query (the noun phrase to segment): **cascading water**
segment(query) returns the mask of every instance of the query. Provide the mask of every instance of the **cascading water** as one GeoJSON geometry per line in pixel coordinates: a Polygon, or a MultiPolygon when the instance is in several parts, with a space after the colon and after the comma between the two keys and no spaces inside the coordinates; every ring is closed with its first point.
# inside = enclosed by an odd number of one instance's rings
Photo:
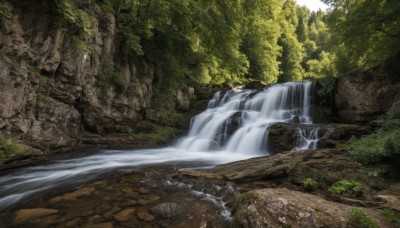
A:
{"type": "Polygon", "coordinates": [[[226,151],[232,153],[238,153],[265,154],[266,150],[267,142],[268,127],[272,124],[278,122],[295,122],[303,124],[308,124],[312,123],[309,110],[310,108],[310,99],[312,87],[312,82],[295,82],[293,83],[277,84],[265,89],[256,91],[250,90],[246,90],[238,92],[229,91],[224,94],[217,92],[214,97],[209,103],[207,110],[194,117],[191,124],[188,136],[177,142],[177,148],[193,151],[226,151]]]}
{"type": "MultiPolygon", "coordinates": [[[[87,181],[109,170],[122,167],[126,167],[173,162],[195,162],[199,165],[206,166],[235,161],[268,154],[267,145],[268,126],[277,122],[292,122],[306,124],[312,123],[309,110],[312,86],[312,82],[296,82],[294,83],[276,84],[264,89],[255,91],[251,90],[220,92],[216,93],[214,97],[209,103],[207,110],[199,114],[193,118],[188,135],[179,140],[174,146],[162,149],[134,150],[105,150],[97,154],[77,159],[55,161],[47,165],[25,168],[0,177],[0,209],[5,208],[33,194],[43,193],[59,187],[87,181]]],[[[295,146],[298,150],[304,147],[295,146]]]]}

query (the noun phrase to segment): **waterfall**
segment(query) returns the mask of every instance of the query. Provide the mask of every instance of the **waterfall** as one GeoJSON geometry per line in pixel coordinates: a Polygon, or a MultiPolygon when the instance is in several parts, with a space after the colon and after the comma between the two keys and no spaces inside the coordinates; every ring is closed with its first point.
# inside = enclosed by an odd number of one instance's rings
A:
{"type": "Polygon", "coordinates": [[[320,138],[318,133],[319,133],[319,127],[309,130],[298,128],[297,131],[297,138],[296,147],[292,150],[296,151],[307,150],[317,149],[317,144],[320,138]]]}
{"type": "MultiPolygon", "coordinates": [[[[54,191],[56,189],[80,184],[93,179],[107,171],[123,167],[136,167],[144,165],[177,162],[192,162],[194,166],[208,166],[235,161],[268,154],[268,143],[267,139],[269,126],[277,122],[308,124],[313,123],[310,114],[310,99],[312,91],[312,82],[291,82],[293,83],[276,84],[260,90],[248,90],[217,92],[209,103],[207,109],[193,118],[188,134],[177,142],[174,146],[158,149],[134,150],[103,150],[93,155],[80,158],[54,161],[48,164],[23,168],[0,177],[0,210],[6,208],[15,203],[36,195],[54,191]]],[[[318,133],[312,131],[310,133],[299,130],[298,144],[294,146],[294,150],[310,149],[315,147],[318,133]]]]}
{"type": "Polygon", "coordinates": [[[268,154],[267,147],[267,143],[268,127],[272,124],[278,122],[292,122],[304,124],[311,124],[312,120],[310,116],[310,99],[312,91],[312,82],[289,82],[291,83],[277,84],[261,90],[246,90],[221,92],[217,92],[209,103],[207,110],[199,114],[192,119],[188,135],[177,142],[176,148],[194,151],[224,151],[232,153],[263,154],[268,154]]]}

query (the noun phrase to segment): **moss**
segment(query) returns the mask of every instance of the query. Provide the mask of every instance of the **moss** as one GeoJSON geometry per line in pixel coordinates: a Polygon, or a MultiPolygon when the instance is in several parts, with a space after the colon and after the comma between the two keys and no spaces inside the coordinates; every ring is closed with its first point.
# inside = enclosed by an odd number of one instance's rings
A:
{"type": "Polygon", "coordinates": [[[15,144],[12,140],[8,139],[1,135],[0,136],[0,165],[3,164],[4,161],[6,157],[13,154],[17,154],[21,153],[25,151],[25,146],[19,144],[15,144]]]}
{"type": "Polygon", "coordinates": [[[307,178],[301,181],[302,186],[305,190],[309,192],[313,191],[317,189],[319,184],[314,179],[310,178],[307,178]]]}
{"type": "Polygon", "coordinates": [[[253,194],[249,192],[245,192],[243,193],[242,193],[237,197],[235,199],[229,206],[234,209],[236,209],[240,206],[239,205],[249,200],[253,195],[253,194]]]}
{"type": "Polygon", "coordinates": [[[138,136],[137,135],[137,140],[141,140],[148,143],[148,144],[153,145],[165,144],[169,142],[174,138],[176,138],[179,133],[181,133],[181,130],[171,127],[162,127],[150,133],[146,134],[142,134],[138,136]]]}
{"type": "Polygon", "coordinates": [[[133,134],[133,129],[131,127],[124,125],[119,125],[121,126],[117,126],[117,130],[121,133],[125,134],[129,134],[129,135],[133,134]]]}
{"type": "Polygon", "coordinates": [[[334,194],[335,195],[356,196],[358,196],[362,194],[362,186],[359,182],[355,181],[353,181],[341,180],[332,185],[328,190],[330,192],[334,194]]]}
{"type": "Polygon", "coordinates": [[[348,224],[350,227],[359,228],[377,228],[379,227],[377,223],[365,213],[360,209],[356,208],[353,208],[351,212],[351,216],[348,222],[348,224]]]}

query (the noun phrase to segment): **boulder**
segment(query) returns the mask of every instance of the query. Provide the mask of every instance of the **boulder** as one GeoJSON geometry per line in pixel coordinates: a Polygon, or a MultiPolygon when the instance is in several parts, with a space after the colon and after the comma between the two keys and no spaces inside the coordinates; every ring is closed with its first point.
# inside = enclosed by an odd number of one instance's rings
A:
{"type": "MultiPolygon", "coordinates": [[[[346,227],[351,216],[352,207],[347,205],[329,201],[317,196],[296,191],[292,191],[284,188],[277,188],[275,189],[269,188],[265,189],[254,190],[246,193],[246,199],[241,201],[238,206],[235,215],[236,221],[243,227],[322,227],[346,227]]],[[[378,223],[379,227],[388,227],[388,225],[376,210],[362,208],[362,211],[378,223]]]]}

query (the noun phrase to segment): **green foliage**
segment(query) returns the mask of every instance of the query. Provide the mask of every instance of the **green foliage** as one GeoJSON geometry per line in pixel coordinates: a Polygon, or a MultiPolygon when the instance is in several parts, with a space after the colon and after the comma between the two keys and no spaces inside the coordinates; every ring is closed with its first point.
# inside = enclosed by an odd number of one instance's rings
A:
{"type": "Polygon", "coordinates": [[[338,0],[325,0],[332,5],[328,17],[329,25],[332,29],[332,45],[336,54],[341,61],[338,65],[341,71],[347,71],[355,68],[364,69],[370,68],[383,62],[400,51],[400,32],[398,28],[400,21],[400,2],[389,0],[360,0],[356,1],[338,0]]]}
{"type": "Polygon", "coordinates": [[[133,134],[133,129],[131,127],[124,125],[119,125],[121,126],[117,126],[117,130],[121,133],[130,135],[133,134]]]}
{"type": "Polygon", "coordinates": [[[362,193],[362,185],[359,183],[355,181],[352,181],[342,180],[333,184],[328,190],[330,192],[334,194],[335,195],[354,196],[361,195],[362,193]]]}
{"type": "Polygon", "coordinates": [[[400,160],[400,109],[394,109],[389,111],[386,117],[382,118],[380,121],[380,127],[376,133],[357,139],[353,137],[349,141],[346,145],[346,147],[349,151],[350,155],[357,161],[365,165],[389,164],[393,170],[388,170],[394,172],[399,170],[397,165],[400,160]]]}
{"type": "Polygon", "coordinates": [[[124,94],[127,90],[127,83],[125,80],[124,74],[123,74],[122,70],[118,67],[109,67],[105,69],[106,82],[112,84],[118,94],[124,94]]]}
{"type": "Polygon", "coordinates": [[[360,209],[356,208],[353,208],[351,212],[351,216],[348,222],[348,224],[350,227],[361,228],[377,228],[379,227],[377,223],[365,213],[360,209]]]}
{"type": "Polygon", "coordinates": [[[400,216],[393,211],[394,210],[388,209],[384,209],[382,213],[382,215],[385,219],[391,223],[400,224],[400,216]]]}
{"type": "Polygon", "coordinates": [[[230,207],[234,209],[237,209],[241,203],[243,203],[247,201],[252,197],[252,193],[248,192],[243,192],[245,193],[241,193],[239,196],[238,195],[235,199],[231,204],[230,207]]]}
{"type": "Polygon", "coordinates": [[[87,33],[89,33],[92,25],[92,22],[90,16],[84,11],[80,9],[75,7],[69,3],[65,0],[57,0],[56,3],[59,11],[70,24],[79,30],[81,30],[87,33]]]}
{"type": "Polygon", "coordinates": [[[307,178],[301,181],[302,186],[305,190],[309,192],[313,191],[317,189],[319,184],[314,179],[310,178],[307,178]]]}
{"type": "Polygon", "coordinates": [[[13,143],[10,139],[6,139],[5,137],[0,134],[0,165],[3,164],[5,158],[10,155],[15,154],[21,153],[25,150],[24,146],[17,144],[13,143]]]}
{"type": "Polygon", "coordinates": [[[147,141],[151,144],[164,144],[170,142],[170,140],[177,137],[177,135],[180,131],[181,130],[171,127],[162,127],[149,134],[143,135],[142,138],[147,141]]]}

